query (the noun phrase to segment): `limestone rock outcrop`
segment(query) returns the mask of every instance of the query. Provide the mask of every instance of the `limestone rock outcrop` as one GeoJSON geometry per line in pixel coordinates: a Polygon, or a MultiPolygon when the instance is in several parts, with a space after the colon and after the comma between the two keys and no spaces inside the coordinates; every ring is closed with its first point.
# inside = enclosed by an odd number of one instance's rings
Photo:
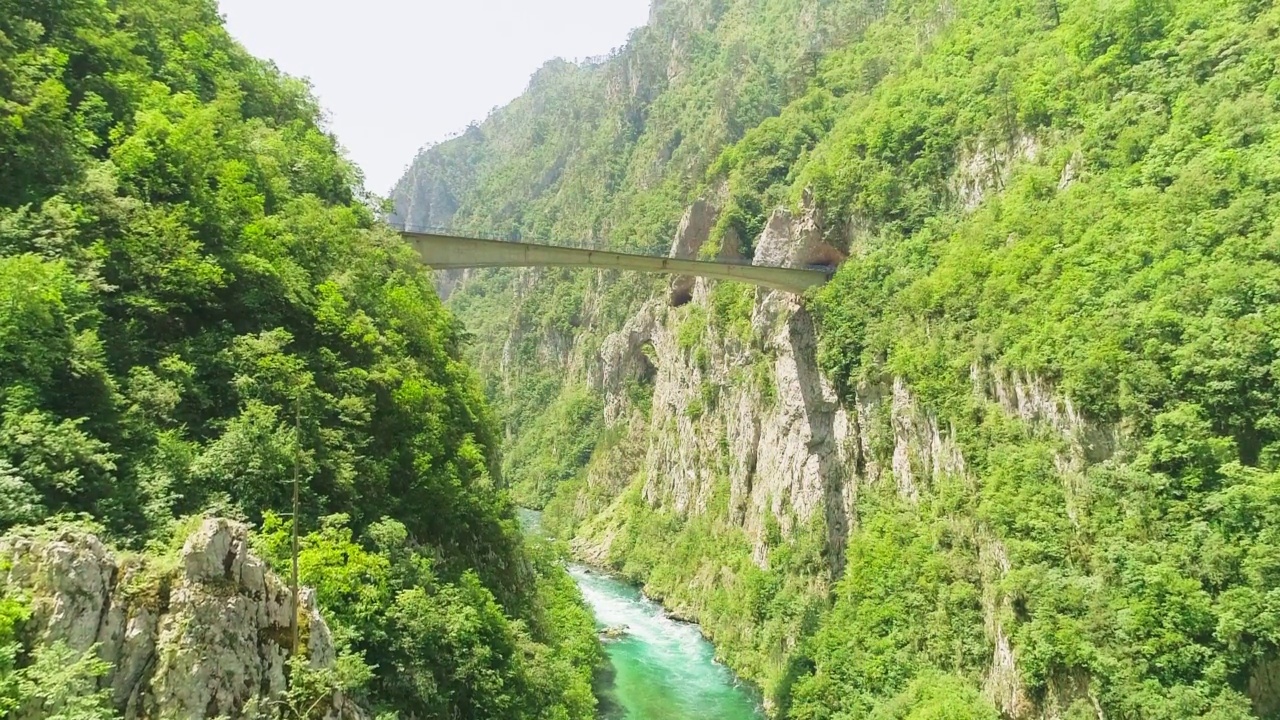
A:
{"type": "Polygon", "coordinates": [[[824,237],[821,212],[806,203],[805,209],[797,216],[785,209],[776,209],[770,217],[761,236],[757,241],[753,264],[758,265],[789,267],[805,267],[817,265],[835,267],[846,259],[845,253],[829,243],[824,237]]]}
{"type": "MultiPolygon", "coordinates": [[[[290,587],[249,551],[249,530],[239,522],[206,518],[187,539],[176,559],[141,558],[113,552],[92,534],[77,530],[16,532],[0,539],[0,557],[8,567],[5,586],[32,599],[34,613],[28,626],[38,644],[62,642],[79,653],[93,649],[112,667],[99,683],[125,718],[251,717],[287,692],[292,600],[290,587]]],[[[312,668],[332,667],[336,654],[332,639],[311,592],[303,590],[299,599],[299,624],[303,650],[312,668]]],[[[324,717],[336,720],[359,720],[364,714],[350,699],[337,692],[319,707],[324,717]]]]}
{"type": "MultiPolygon", "coordinates": [[[[669,252],[669,257],[681,259],[697,259],[702,246],[707,242],[716,219],[714,211],[705,200],[697,200],[686,212],[679,225],[669,252]]],[[[679,306],[690,301],[696,278],[689,276],[677,276],[672,279],[670,285],[670,305],[679,306]]]]}

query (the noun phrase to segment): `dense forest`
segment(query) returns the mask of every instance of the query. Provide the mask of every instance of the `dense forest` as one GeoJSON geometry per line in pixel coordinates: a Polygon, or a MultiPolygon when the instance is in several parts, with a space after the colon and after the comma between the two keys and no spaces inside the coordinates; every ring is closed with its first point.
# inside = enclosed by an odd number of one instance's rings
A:
{"type": "MultiPolygon", "coordinates": [[[[228,36],[213,0],[2,0],[0,4],[0,530],[32,525],[89,527],[122,549],[160,557],[197,515],[240,518],[259,528],[260,551],[286,572],[292,522],[301,523],[301,583],[315,588],[342,655],[336,674],[294,678],[299,693],[341,688],[371,710],[410,717],[593,718],[592,674],[601,657],[591,618],[550,549],[525,546],[499,476],[495,427],[476,377],[460,359],[461,326],[441,305],[418,259],[378,219],[383,210],[327,131],[307,85],[250,56],[228,36]],[[293,474],[301,476],[300,514],[290,518],[293,474]]],[[[0,711],[21,710],[34,717],[112,717],[117,710],[92,690],[102,663],[43,646],[24,627],[30,599],[15,591],[0,606],[0,711]]],[[[308,703],[295,697],[291,717],[304,717],[308,703]]]]}
{"type": "Polygon", "coordinates": [[[642,346],[649,361],[615,399],[591,369],[667,295],[664,280],[572,270],[473,272],[447,301],[477,339],[472,348],[504,430],[505,472],[521,502],[547,507],[547,523],[619,571],[699,619],[730,666],[759,685],[774,713],[791,718],[1280,718],[1280,72],[1280,7],[1265,0],[669,0],[622,49],[600,63],[548,63],[521,97],[453,141],[424,150],[393,194],[399,221],[514,237],[591,238],[614,246],[666,251],[687,207],[701,198],[719,208],[704,254],[732,242],[749,257],[775,218],[807,217],[848,257],[831,284],[803,302],[817,329],[817,361],[847,414],[865,423],[866,451],[836,479],[852,509],[802,517],[779,501],[755,519],[735,508],[728,476],[736,460],[723,442],[701,503],[684,507],[657,492],[649,468],[669,448],[694,447],[654,395],[676,375],[694,378],[680,427],[722,432],[747,395],[755,415],[773,413],[781,391],[767,323],[770,294],[723,282],[686,307],[664,310],[675,350],[642,346]],[[917,412],[935,429],[924,448],[954,448],[954,460],[911,482],[908,413],[917,412]],[[850,528],[840,548],[829,546],[837,515],[850,528]],[[714,375],[725,348],[734,349],[731,372],[714,375]]]}

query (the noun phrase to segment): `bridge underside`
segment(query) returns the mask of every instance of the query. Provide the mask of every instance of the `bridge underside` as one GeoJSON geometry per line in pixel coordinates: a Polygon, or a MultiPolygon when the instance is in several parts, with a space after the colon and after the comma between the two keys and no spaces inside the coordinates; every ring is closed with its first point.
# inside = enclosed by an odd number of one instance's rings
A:
{"type": "Polygon", "coordinates": [[[406,240],[414,246],[424,263],[437,270],[468,268],[548,266],[626,270],[735,281],[798,294],[812,287],[825,283],[831,275],[828,271],[816,269],[782,268],[659,257],[597,250],[571,248],[422,233],[402,232],[406,240]]]}

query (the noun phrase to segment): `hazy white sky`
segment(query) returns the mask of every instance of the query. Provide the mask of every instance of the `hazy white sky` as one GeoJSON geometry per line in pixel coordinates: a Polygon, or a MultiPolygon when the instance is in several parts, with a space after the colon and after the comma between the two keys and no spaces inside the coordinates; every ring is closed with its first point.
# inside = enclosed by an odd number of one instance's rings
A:
{"type": "Polygon", "coordinates": [[[274,60],[286,73],[310,78],[339,140],[365,172],[367,188],[380,194],[387,193],[421,146],[444,139],[521,94],[534,70],[553,57],[572,59],[603,54],[624,43],[629,32],[647,20],[648,0],[219,0],[230,32],[256,55],[274,60]]]}

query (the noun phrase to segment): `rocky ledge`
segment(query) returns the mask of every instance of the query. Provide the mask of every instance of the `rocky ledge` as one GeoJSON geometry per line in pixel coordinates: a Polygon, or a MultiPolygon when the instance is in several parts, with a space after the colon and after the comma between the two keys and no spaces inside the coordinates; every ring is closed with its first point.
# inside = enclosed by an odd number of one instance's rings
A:
{"type": "MultiPolygon", "coordinates": [[[[7,589],[32,599],[33,615],[25,631],[39,644],[62,642],[81,653],[94,648],[112,668],[99,682],[125,718],[245,717],[259,714],[287,693],[288,661],[292,644],[290,616],[293,603],[290,587],[249,551],[249,531],[244,525],[224,519],[205,519],[188,538],[176,558],[163,559],[120,555],[107,548],[96,536],[85,531],[37,529],[0,538],[0,561],[7,589]]],[[[310,591],[302,590],[298,610],[302,650],[313,668],[332,667],[336,655],[331,635],[310,591]]],[[[336,692],[316,709],[315,715],[334,720],[358,720],[363,714],[350,699],[336,692]]]]}

